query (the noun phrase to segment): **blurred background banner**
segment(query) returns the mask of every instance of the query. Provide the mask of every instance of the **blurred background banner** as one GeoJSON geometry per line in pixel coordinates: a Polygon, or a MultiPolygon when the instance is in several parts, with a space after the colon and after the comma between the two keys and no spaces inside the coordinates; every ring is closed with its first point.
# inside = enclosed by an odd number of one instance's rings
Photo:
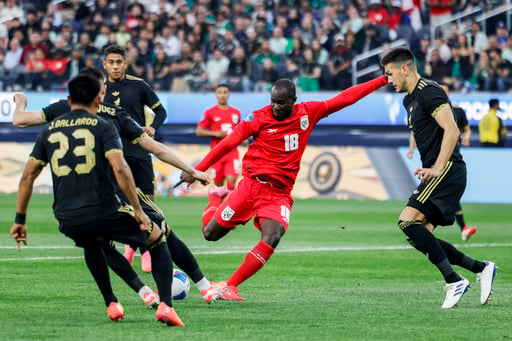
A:
{"type": "MultiPolygon", "coordinates": [[[[378,126],[406,126],[406,113],[402,104],[403,94],[387,93],[376,93],[364,98],[355,104],[347,107],[325,119],[320,121],[319,125],[378,126]]],[[[165,124],[197,124],[204,110],[212,106],[215,101],[214,93],[158,93],[160,99],[168,114],[165,124]]],[[[471,95],[465,94],[453,94],[449,97],[453,103],[465,109],[470,126],[477,126],[480,119],[487,113],[489,108],[488,101],[492,98],[499,98],[502,110],[499,115],[507,126],[512,126],[512,94],[472,93],[471,95]]],[[[243,118],[254,110],[270,104],[270,95],[266,93],[253,93],[249,94],[233,93],[230,96],[230,105],[239,109],[243,118]]],[[[66,99],[67,94],[62,92],[51,92],[47,93],[29,93],[28,110],[38,110],[60,99],[66,99]]],[[[0,122],[8,123],[12,122],[12,114],[14,110],[13,93],[0,93],[0,122]]],[[[314,93],[298,93],[298,102],[315,100],[321,101],[335,95],[335,92],[316,92],[314,93]]]]}
{"type": "MultiPolygon", "coordinates": [[[[372,200],[406,200],[419,181],[413,177],[413,172],[421,164],[417,151],[411,160],[406,157],[407,147],[386,148],[376,147],[340,146],[308,146],[304,155],[293,194],[297,198],[308,198],[321,197],[326,198],[372,200]]],[[[468,185],[461,202],[490,203],[512,203],[512,179],[509,175],[512,164],[512,153],[511,149],[466,148],[461,150],[468,165],[468,185]]],[[[0,193],[15,193],[18,189],[18,183],[33,143],[0,142],[0,193]]],[[[195,184],[189,191],[183,186],[176,189],[171,189],[179,180],[180,171],[155,159],[154,164],[157,195],[174,196],[206,196],[207,187],[195,184]]],[[[209,150],[209,145],[189,144],[174,144],[169,146],[177,156],[191,165],[195,165],[209,150]]],[[[46,166],[34,187],[34,192],[43,193],[51,193],[51,174],[46,166]]],[[[241,157],[247,149],[239,147],[241,157]]]]}

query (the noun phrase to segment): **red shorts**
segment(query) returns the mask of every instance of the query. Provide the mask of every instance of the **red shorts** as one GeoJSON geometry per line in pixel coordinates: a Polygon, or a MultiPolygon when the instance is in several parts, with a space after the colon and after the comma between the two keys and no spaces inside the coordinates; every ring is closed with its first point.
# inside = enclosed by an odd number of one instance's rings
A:
{"type": "Polygon", "coordinates": [[[254,225],[261,230],[261,221],[268,219],[272,219],[280,222],[284,227],[286,232],[289,222],[291,209],[294,201],[290,193],[278,189],[267,183],[263,183],[255,179],[244,177],[239,183],[235,189],[224,201],[214,215],[216,221],[225,228],[230,229],[238,225],[247,223],[252,217],[256,216],[254,220],[254,225]]]}
{"type": "Polygon", "coordinates": [[[222,182],[226,176],[231,176],[238,177],[241,172],[241,163],[238,155],[229,157],[231,156],[227,155],[229,156],[223,158],[214,164],[210,168],[214,182],[222,182]]]}

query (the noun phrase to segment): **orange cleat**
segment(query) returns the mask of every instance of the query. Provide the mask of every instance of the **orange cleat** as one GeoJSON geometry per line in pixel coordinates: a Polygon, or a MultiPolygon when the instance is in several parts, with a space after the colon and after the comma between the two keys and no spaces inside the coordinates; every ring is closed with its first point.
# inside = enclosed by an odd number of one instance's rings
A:
{"type": "Polygon", "coordinates": [[[221,294],[227,290],[227,285],[225,281],[220,281],[222,282],[216,283],[210,282],[211,286],[210,288],[202,290],[200,292],[205,302],[209,303],[213,302],[218,299],[221,294]]]}
{"type": "Polygon", "coordinates": [[[114,322],[118,322],[118,319],[124,319],[124,309],[120,303],[118,302],[111,302],[107,309],[107,313],[109,318],[113,320],[114,322]]]}
{"type": "Polygon", "coordinates": [[[228,286],[226,291],[225,291],[219,295],[219,299],[225,300],[240,301],[246,301],[246,299],[238,295],[239,290],[237,287],[233,286],[228,286]]]}
{"type": "Polygon", "coordinates": [[[169,326],[184,326],[184,324],[180,319],[175,311],[173,307],[169,307],[168,305],[163,302],[161,302],[158,307],[156,314],[157,321],[159,321],[168,325],[169,326]]]}

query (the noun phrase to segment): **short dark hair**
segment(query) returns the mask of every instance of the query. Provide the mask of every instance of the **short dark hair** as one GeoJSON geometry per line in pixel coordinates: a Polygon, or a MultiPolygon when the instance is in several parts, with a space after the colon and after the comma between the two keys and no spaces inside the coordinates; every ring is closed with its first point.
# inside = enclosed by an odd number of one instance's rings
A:
{"type": "Polygon", "coordinates": [[[225,83],[222,83],[218,84],[215,88],[215,90],[220,89],[218,88],[224,87],[228,89],[229,90],[230,90],[230,86],[229,88],[228,84],[225,83]]]}
{"type": "Polygon", "coordinates": [[[500,107],[499,106],[499,100],[495,98],[491,99],[489,101],[489,106],[492,108],[496,106],[500,107]]]}
{"type": "Polygon", "coordinates": [[[96,78],[102,83],[104,82],[106,78],[102,71],[98,68],[94,66],[88,66],[86,67],[85,67],[79,71],[79,74],[83,74],[90,75],[96,78]]]}
{"type": "Polygon", "coordinates": [[[397,47],[392,49],[382,57],[381,61],[381,65],[386,65],[390,63],[414,63],[415,58],[414,55],[410,49],[406,47],[397,47]]]}
{"type": "Polygon", "coordinates": [[[72,104],[79,104],[88,106],[92,104],[99,94],[101,89],[102,84],[100,83],[99,79],[89,74],[79,74],[72,78],[68,83],[68,87],[70,98],[72,104]]]}
{"type": "Polygon", "coordinates": [[[107,46],[104,50],[104,53],[105,57],[109,54],[120,54],[124,59],[125,57],[125,49],[122,47],[118,45],[109,45],[111,46],[107,46]]]}
{"type": "Polygon", "coordinates": [[[283,79],[279,79],[273,84],[273,88],[280,89],[284,88],[287,92],[288,96],[291,97],[295,98],[296,96],[296,87],[293,81],[289,79],[285,78],[281,78],[283,79]]]}

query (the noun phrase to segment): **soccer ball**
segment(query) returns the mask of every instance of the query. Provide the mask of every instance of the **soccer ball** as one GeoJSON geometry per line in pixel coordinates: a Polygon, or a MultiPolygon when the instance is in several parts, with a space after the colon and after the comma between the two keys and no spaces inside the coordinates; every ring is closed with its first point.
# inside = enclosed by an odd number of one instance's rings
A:
{"type": "Polygon", "coordinates": [[[173,300],[179,300],[183,299],[188,295],[190,288],[190,281],[187,275],[182,271],[174,268],[172,287],[172,296],[173,300]]]}

